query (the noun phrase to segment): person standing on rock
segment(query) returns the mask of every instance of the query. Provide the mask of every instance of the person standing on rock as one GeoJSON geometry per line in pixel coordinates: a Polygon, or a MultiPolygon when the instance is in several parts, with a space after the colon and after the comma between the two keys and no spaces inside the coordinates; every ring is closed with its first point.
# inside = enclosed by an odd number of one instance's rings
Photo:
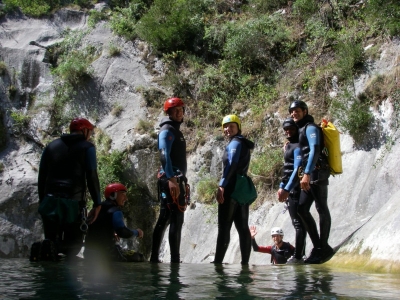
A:
{"type": "Polygon", "coordinates": [[[189,187],[186,176],[187,169],[186,150],[186,142],[180,128],[183,120],[185,109],[183,101],[179,98],[168,98],[164,104],[164,112],[168,115],[161,120],[160,125],[160,131],[158,137],[158,148],[160,152],[161,168],[158,174],[158,195],[160,199],[160,214],[153,233],[152,250],[150,262],[159,263],[159,252],[166,228],[169,223],[169,240],[171,259],[171,263],[180,263],[180,248],[182,227],[184,220],[184,215],[189,199],[189,187]]]}
{"type": "Polygon", "coordinates": [[[302,221],[298,214],[298,209],[300,190],[298,175],[298,170],[301,165],[301,153],[298,142],[298,127],[292,118],[288,118],[283,121],[282,127],[288,140],[284,148],[284,159],[283,176],[277,194],[279,202],[287,202],[290,216],[296,233],[295,246],[295,251],[292,257],[288,258],[287,264],[300,264],[304,263],[303,258],[305,252],[306,231],[302,221]]]}
{"type": "Polygon", "coordinates": [[[260,246],[256,243],[255,236],[257,233],[256,226],[250,226],[250,231],[252,242],[253,251],[271,254],[271,264],[286,264],[289,257],[293,255],[296,249],[289,243],[283,241],[284,231],[279,227],[273,227],[271,230],[271,238],[273,239],[274,245],[270,246],[260,246]]]}
{"type": "Polygon", "coordinates": [[[231,197],[234,190],[237,178],[237,174],[246,175],[249,167],[251,154],[250,150],[254,149],[254,143],[241,135],[241,123],[239,118],[235,115],[228,115],[223,118],[222,124],[224,136],[228,138],[229,142],[223,155],[223,174],[216,192],[218,205],[218,233],[215,256],[213,263],[218,264],[222,263],[226,252],[230,242],[230,233],[233,222],[234,223],[239,235],[240,248],[242,257],[241,264],[247,265],[250,257],[251,249],[251,239],[248,222],[249,214],[249,203],[245,204],[240,204],[231,197]]]}
{"type": "Polygon", "coordinates": [[[94,144],[89,141],[94,131],[94,125],[84,118],[74,118],[69,125],[70,134],[64,134],[59,138],[53,141],[46,146],[42,154],[39,167],[38,183],[39,205],[39,212],[42,218],[45,238],[41,246],[41,260],[56,260],[58,252],[70,256],[76,256],[80,251],[83,245],[83,231],[87,230],[86,217],[86,189],[88,189],[93,201],[93,208],[89,215],[92,222],[96,219],[100,209],[101,198],[97,167],[96,150],[94,144]]]}
{"type": "Polygon", "coordinates": [[[298,213],[308,233],[313,244],[313,248],[309,256],[304,263],[315,264],[323,263],[333,255],[333,249],[329,246],[328,241],[331,225],[331,217],[327,202],[330,171],[326,156],[322,152],[324,145],[323,134],[321,128],[314,123],[314,118],[308,114],[308,107],[304,101],[295,101],[289,105],[289,112],[299,129],[299,144],[301,151],[302,165],[300,175],[300,186],[301,190],[299,200],[298,213]],[[318,235],[318,230],[315,221],[310,212],[311,205],[314,201],[319,215],[320,232],[318,235]]]}

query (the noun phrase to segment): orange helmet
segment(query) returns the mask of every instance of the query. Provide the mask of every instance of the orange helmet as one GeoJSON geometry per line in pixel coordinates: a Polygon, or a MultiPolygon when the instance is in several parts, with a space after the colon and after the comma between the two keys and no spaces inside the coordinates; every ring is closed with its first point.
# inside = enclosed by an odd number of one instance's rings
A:
{"type": "Polygon", "coordinates": [[[107,185],[107,186],[104,191],[104,195],[106,199],[108,199],[110,198],[112,193],[122,191],[127,192],[127,189],[123,184],[119,183],[114,183],[107,185]]]}
{"type": "Polygon", "coordinates": [[[94,129],[94,125],[90,123],[87,119],[78,117],[72,120],[69,127],[71,132],[81,130],[86,128],[87,129],[92,130],[94,129]]]}
{"type": "Polygon", "coordinates": [[[179,98],[173,97],[175,98],[170,98],[165,101],[164,106],[164,112],[166,112],[167,114],[169,108],[176,107],[183,107],[185,106],[182,100],[179,98]]]}

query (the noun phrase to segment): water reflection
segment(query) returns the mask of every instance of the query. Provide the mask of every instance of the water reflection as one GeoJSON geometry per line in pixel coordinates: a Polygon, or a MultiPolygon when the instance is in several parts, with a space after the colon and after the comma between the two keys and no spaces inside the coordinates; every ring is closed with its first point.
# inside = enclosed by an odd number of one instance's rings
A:
{"type": "Polygon", "coordinates": [[[64,261],[56,263],[48,262],[31,263],[26,259],[0,259],[0,272],[5,275],[0,282],[1,299],[152,299],[340,299],[400,299],[400,279],[398,275],[388,274],[375,274],[340,270],[323,266],[279,266],[261,265],[256,266],[197,264],[162,264],[140,263],[114,263],[105,265],[97,263],[92,264],[85,261],[68,262],[64,261]]]}

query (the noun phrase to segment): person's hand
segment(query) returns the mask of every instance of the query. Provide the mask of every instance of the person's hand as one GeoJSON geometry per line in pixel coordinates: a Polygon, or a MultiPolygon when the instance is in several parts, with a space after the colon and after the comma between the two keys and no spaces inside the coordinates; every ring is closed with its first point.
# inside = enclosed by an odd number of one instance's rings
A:
{"type": "Polygon", "coordinates": [[[143,232],[142,230],[138,228],[139,229],[135,229],[138,231],[138,236],[139,238],[143,238],[144,233],[143,232]]]}
{"type": "Polygon", "coordinates": [[[98,206],[93,208],[92,208],[88,215],[87,221],[88,219],[88,224],[91,224],[96,220],[101,209],[101,205],[98,206]]]}
{"type": "Polygon", "coordinates": [[[223,204],[224,202],[224,187],[218,187],[217,194],[217,201],[219,204],[223,204]]]}
{"type": "Polygon", "coordinates": [[[115,233],[114,234],[114,239],[117,243],[118,242],[120,241],[120,237],[115,233]]]}
{"type": "Polygon", "coordinates": [[[257,226],[252,225],[249,227],[250,229],[251,238],[254,239],[255,235],[257,234],[256,227],[257,226]]]}
{"type": "Polygon", "coordinates": [[[173,200],[177,201],[179,197],[180,193],[180,188],[175,177],[171,177],[168,181],[169,190],[170,194],[173,199],[173,200]]]}
{"type": "Polygon", "coordinates": [[[301,189],[306,191],[310,190],[310,175],[308,174],[304,174],[300,182],[300,185],[301,189]]]}
{"type": "Polygon", "coordinates": [[[289,192],[281,188],[278,191],[278,198],[279,202],[284,202],[288,199],[289,193],[289,192]]]}

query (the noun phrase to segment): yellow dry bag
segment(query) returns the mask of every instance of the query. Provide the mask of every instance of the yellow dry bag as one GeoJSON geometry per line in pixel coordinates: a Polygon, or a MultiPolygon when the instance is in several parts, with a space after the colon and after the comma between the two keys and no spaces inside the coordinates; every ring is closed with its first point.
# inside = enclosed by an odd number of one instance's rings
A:
{"type": "Polygon", "coordinates": [[[332,123],[324,119],[323,119],[321,123],[321,127],[323,132],[325,148],[328,161],[330,169],[332,175],[342,174],[343,170],[342,169],[342,161],[340,145],[340,133],[332,123]]]}

